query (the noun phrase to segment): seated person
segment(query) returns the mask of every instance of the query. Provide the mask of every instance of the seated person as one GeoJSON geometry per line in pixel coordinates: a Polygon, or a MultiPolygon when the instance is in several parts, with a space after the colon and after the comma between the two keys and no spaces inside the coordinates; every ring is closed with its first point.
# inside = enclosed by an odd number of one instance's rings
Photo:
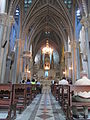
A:
{"type": "MultiPolygon", "coordinates": [[[[90,92],[85,92],[87,91],[83,92],[75,93],[74,94],[72,98],[73,101],[82,102],[90,102],[90,92]]],[[[83,78],[78,80],[75,82],[75,85],[90,85],[90,80],[88,78],[84,76],[85,77],[81,77],[83,78]]],[[[73,106],[72,108],[73,114],[74,117],[78,118],[79,116],[78,112],[76,108],[76,107],[73,106]]],[[[83,107],[84,109],[84,116],[85,118],[88,117],[88,108],[87,107],[83,107]]]]}
{"type": "Polygon", "coordinates": [[[27,80],[26,84],[30,84],[30,79],[27,79],[27,80]]]}
{"type": "Polygon", "coordinates": [[[38,80],[36,83],[37,85],[41,85],[41,84],[38,80]]]}
{"type": "Polygon", "coordinates": [[[36,84],[35,79],[32,79],[31,85],[32,84],[36,84]]]}
{"type": "MultiPolygon", "coordinates": [[[[35,79],[32,79],[32,80],[31,84],[34,85],[36,84],[35,79]]],[[[36,90],[36,87],[33,86],[32,89],[33,91],[36,90]]]]}
{"type": "Polygon", "coordinates": [[[65,77],[63,77],[62,80],[59,81],[59,85],[68,85],[69,84],[65,77]]]}
{"type": "Polygon", "coordinates": [[[68,83],[71,84],[72,84],[72,79],[71,78],[67,78],[68,83]]]}
{"type": "Polygon", "coordinates": [[[57,81],[54,81],[54,85],[58,85],[57,81]]]}
{"type": "Polygon", "coordinates": [[[25,84],[25,80],[22,80],[21,84],[25,84]]]}
{"type": "Polygon", "coordinates": [[[52,80],[51,83],[51,85],[54,85],[54,80],[52,80]]]}
{"type": "Polygon", "coordinates": [[[41,93],[42,87],[41,83],[38,81],[35,83],[38,85],[37,88],[39,91],[39,93],[41,93]]]}

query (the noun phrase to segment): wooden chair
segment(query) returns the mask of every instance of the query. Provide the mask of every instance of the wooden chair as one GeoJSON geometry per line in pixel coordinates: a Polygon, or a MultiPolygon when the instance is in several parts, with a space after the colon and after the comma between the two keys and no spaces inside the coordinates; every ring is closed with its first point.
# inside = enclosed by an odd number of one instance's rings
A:
{"type": "Polygon", "coordinates": [[[19,110],[20,114],[22,110],[26,108],[26,85],[24,84],[14,84],[13,89],[13,103],[17,104],[16,105],[16,108],[19,110]]]}
{"type": "Polygon", "coordinates": [[[74,101],[73,103],[72,98],[73,91],[75,94],[75,92],[79,93],[77,92],[86,92],[84,91],[89,92],[90,90],[90,85],[85,86],[87,85],[71,85],[70,87],[70,91],[68,105],[68,118],[71,120],[73,119],[72,108],[72,106],[74,106],[78,109],[81,109],[86,106],[89,107],[90,107],[90,102],[76,102],[74,101]]]}
{"type": "MultiPolygon", "coordinates": [[[[13,100],[12,95],[12,88],[13,90],[12,84],[0,84],[0,109],[5,110],[3,109],[7,109],[8,113],[7,119],[6,117],[5,120],[10,120],[15,118],[16,116],[16,105],[12,103],[14,102],[11,100],[13,100]]],[[[4,119],[3,118],[3,120],[4,120],[4,119]]]]}

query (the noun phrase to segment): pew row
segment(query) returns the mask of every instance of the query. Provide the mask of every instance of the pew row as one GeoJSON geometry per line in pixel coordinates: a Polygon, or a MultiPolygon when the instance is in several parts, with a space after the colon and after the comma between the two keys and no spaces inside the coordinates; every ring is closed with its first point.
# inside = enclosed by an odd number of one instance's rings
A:
{"type": "MultiPolygon", "coordinates": [[[[60,105],[61,105],[63,110],[64,110],[64,114],[65,113],[68,120],[73,120],[73,116],[72,109],[73,106],[80,110],[84,109],[82,108],[84,107],[88,107],[90,110],[90,102],[76,102],[72,100],[74,93],[77,92],[77,93],[80,92],[86,92],[84,91],[89,92],[90,92],[90,86],[88,85],[89,86],[83,85],[60,85],[56,86],[58,85],[55,85],[51,86],[51,91],[55,98],[57,98],[57,93],[56,95],[58,89],[58,101],[60,105]]],[[[85,120],[87,116],[84,116],[83,120],[84,119],[85,120]]],[[[81,120],[80,115],[78,119],[80,118],[81,120]]]]}
{"type": "MultiPolygon", "coordinates": [[[[6,118],[5,119],[6,120],[10,120],[15,118],[16,116],[16,104],[15,104],[11,101],[13,101],[13,95],[12,97],[13,93],[13,85],[11,84],[0,84],[0,111],[5,109],[6,110],[8,111],[8,114],[6,118]]],[[[2,120],[2,119],[1,117],[0,120],[2,120]]],[[[4,120],[4,117],[3,119],[4,120]]]]}
{"type": "MultiPolygon", "coordinates": [[[[6,118],[4,119],[7,120],[11,120],[15,118],[16,116],[16,109],[17,111],[18,109],[20,114],[27,106],[28,105],[30,104],[36,95],[40,93],[41,92],[37,91],[38,87],[37,89],[37,85],[25,84],[12,84],[14,85],[10,84],[0,84],[0,111],[6,109],[4,110],[8,111],[8,114],[6,118]]],[[[1,120],[1,117],[0,119],[1,120]]]]}

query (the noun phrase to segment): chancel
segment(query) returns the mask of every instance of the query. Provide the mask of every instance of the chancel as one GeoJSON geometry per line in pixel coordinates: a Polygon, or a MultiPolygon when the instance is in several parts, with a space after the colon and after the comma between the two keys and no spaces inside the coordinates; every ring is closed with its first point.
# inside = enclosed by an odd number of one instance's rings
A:
{"type": "Polygon", "coordinates": [[[59,120],[90,119],[90,57],[90,0],[0,0],[0,120],[59,120]]]}

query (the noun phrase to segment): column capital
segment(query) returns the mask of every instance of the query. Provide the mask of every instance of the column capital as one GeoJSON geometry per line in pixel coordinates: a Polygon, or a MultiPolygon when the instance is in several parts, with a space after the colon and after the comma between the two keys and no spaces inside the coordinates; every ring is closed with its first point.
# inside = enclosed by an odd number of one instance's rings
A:
{"type": "Polygon", "coordinates": [[[0,13],[0,24],[3,25],[7,25],[8,27],[9,23],[13,24],[15,21],[13,16],[8,16],[7,13],[0,13]]]}
{"type": "Polygon", "coordinates": [[[87,17],[82,17],[81,22],[82,26],[83,24],[85,28],[86,28],[90,27],[90,15],[87,17]]]}
{"type": "Polygon", "coordinates": [[[10,25],[15,23],[14,17],[12,16],[8,16],[7,25],[10,25]]]}
{"type": "Polygon", "coordinates": [[[69,51],[65,51],[64,53],[66,58],[70,58],[71,56],[71,52],[69,51]]]}
{"type": "Polygon", "coordinates": [[[70,43],[68,43],[72,46],[70,47],[79,48],[80,44],[80,41],[70,41],[70,43]]]}
{"type": "Polygon", "coordinates": [[[6,23],[7,17],[7,13],[0,13],[0,25],[5,25],[6,23]]]}

